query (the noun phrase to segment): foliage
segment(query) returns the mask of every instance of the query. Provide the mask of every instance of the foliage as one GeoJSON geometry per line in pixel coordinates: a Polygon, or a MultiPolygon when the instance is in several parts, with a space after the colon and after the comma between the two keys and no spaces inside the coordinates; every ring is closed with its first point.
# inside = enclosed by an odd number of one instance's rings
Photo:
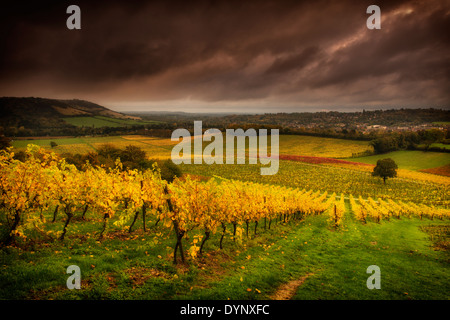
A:
{"type": "Polygon", "coordinates": [[[381,159],[377,161],[377,165],[375,166],[373,170],[372,175],[378,177],[382,177],[385,184],[387,178],[392,178],[397,176],[397,171],[398,167],[394,160],[393,161],[390,157],[385,159],[381,159]]]}
{"type": "MultiPolygon", "coordinates": [[[[130,232],[138,214],[142,210],[145,230],[145,213],[165,226],[173,229],[177,240],[174,249],[174,262],[179,251],[184,262],[183,239],[195,229],[204,233],[193,245],[197,247],[198,241],[202,240],[200,247],[189,249],[192,256],[202,255],[205,243],[217,230],[221,231],[221,248],[227,225],[233,225],[233,240],[237,239],[240,232],[245,228],[245,237],[250,238],[250,224],[254,225],[253,235],[257,235],[258,226],[270,229],[273,220],[284,223],[327,212],[332,226],[337,229],[343,222],[345,194],[340,194],[339,201],[335,194],[324,192],[267,184],[224,179],[219,182],[213,178],[205,182],[188,176],[174,178],[171,183],[163,179],[157,166],[145,171],[125,169],[118,158],[113,169],[87,164],[82,171],[59,157],[31,144],[27,149],[27,156],[24,162],[15,159],[11,150],[1,151],[0,163],[1,201],[1,220],[6,224],[2,227],[5,231],[3,243],[9,245],[18,237],[25,241],[37,233],[46,238],[63,240],[76,213],[89,206],[103,226],[98,231],[100,239],[106,234],[109,220],[114,219],[114,225],[120,227],[131,223],[130,232]],[[41,212],[52,208],[60,209],[65,215],[65,222],[62,230],[55,231],[41,212]]],[[[360,220],[372,219],[377,222],[393,217],[413,216],[443,219],[449,216],[448,210],[414,203],[381,199],[376,200],[368,196],[367,202],[360,197],[358,208],[351,196],[351,207],[360,220]]]]}
{"type": "Polygon", "coordinates": [[[331,204],[328,209],[329,219],[330,224],[336,229],[341,225],[345,210],[344,195],[345,194],[341,194],[338,201],[337,196],[333,195],[330,197],[331,201],[330,200],[331,204]]]}
{"type": "Polygon", "coordinates": [[[0,134],[0,150],[3,150],[9,148],[7,147],[11,147],[11,139],[10,139],[2,134],[0,134]]]}

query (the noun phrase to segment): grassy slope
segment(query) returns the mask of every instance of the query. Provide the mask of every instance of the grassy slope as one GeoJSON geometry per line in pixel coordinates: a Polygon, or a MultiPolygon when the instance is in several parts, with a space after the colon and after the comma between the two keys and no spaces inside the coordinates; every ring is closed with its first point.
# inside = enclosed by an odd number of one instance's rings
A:
{"type": "Polygon", "coordinates": [[[403,169],[414,170],[427,169],[442,166],[450,163],[450,154],[446,153],[431,152],[417,151],[395,151],[389,153],[371,156],[349,159],[352,161],[372,164],[376,164],[377,160],[387,158],[392,158],[396,162],[399,167],[403,169]]]}
{"type": "Polygon", "coordinates": [[[59,145],[51,150],[57,153],[69,152],[74,153],[85,153],[96,150],[99,147],[104,144],[112,144],[117,147],[123,148],[129,145],[132,145],[140,147],[147,152],[147,156],[150,158],[169,158],[171,153],[172,145],[177,144],[168,139],[163,139],[150,137],[132,136],[109,136],[105,137],[94,137],[72,138],[45,139],[31,140],[17,140],[12,143],[15,149],[22,150],[29,144],[37,144],[50,150],[50,142],[53,141],[59,145]]]}
{"type": "MultiPolygon", "coordinates": [[[[205,260],[188,260],[190,265],[174,267],[172,263],[172,247],[174,243],[172,232],[161,225],[144,233],[139,229],[130,235],[126,232],[117,233],[110,227],[110,236],[101,241],[96,241],[94,234],[100,229],[101,221],[93,220],[89,222],[75,221],[70,228],[69,238],[62,243],[56,242],[23,250],[16,248],[0,250],[1,267],[0,278],[0,299],[197,299],[269,299],[278,289],[281,284],[309,275],[305,282],[296,291],[295,299],[449,299],[447,289],[450,284],[448,273],[448,252],[433,250],[430,238],[420,230],[420,226],[442,225],[446,222],[438,221],[411,219],[384,221],[380,224],[370,222],[366,225],[353,220],[351,213],[347,212],[343,227],[336,231],[329,228],[326,215],[309,217],[301,222],[292,222],[285,225],[272,223],[271,230],[264,231],[261,224],[258,230],[258,236],[245,239],[240,243],[233,243],[229,237],[225,238],[223,251],[218,249],[218,234],[214,235],[207,243],[205,248],[207,255],[205,260]],[[71,263],[80,266],[82,273],[82,290],[69,290],[64,286],[68,275],[64,272],[71,263]],[[381,290],[370,290],[366,288],[367,267],[374,264],[381,268],[381,290]]],[[[186,250],[194,239],[192,233],[189,240],[183,240],[186,250]]],[[[62,228],[62,219],[55,224],[55,229],[62,228]]]]}
{"type": "Polygon", "coordinates": [[[62,119],[72,125],[80,127],[84,126],[89,127],[97,127],[95,128],[104,127],[116,127],[123,126],[119,123],[110,121],[106,119],[102,119],[97,117],[67,117],[62,119]]]}
{"type": "Polygon", "coordinates": [[[89,127],[119,127],[129,125],[143,125],[151,123],[157,123],[157,121],[144,121],[129,119],[122,119],[112,118],[101,116],[94,116],[90,117],[66,117],[62,119],[70,124],[80,127],[84,126],[89,127]]]}
{"type": "Polygon", "coordinates": [[[325,227],[315,224],[302,235],[306,238],[315,237],[310,241],[309,256],[305,258],[308,263],[322,267],[318,275],[312,277],[298,292],[295,298],[300,299],[435,299],[447,299],[448,295],[445,288],[450,284],[447,265],[448,253],[433,251],[428,236],[418,228],[422,223],[418,220],[395,220],[380,224],[370,223],[365,225],[355,221],[347,215],[346,224],[341,232],[321,232],[320,228],[325,227]],[[381,290],[367,290],[366,285],[367,276],[366,268],[371,265],[378,265],[381,270],[381,290]]]}
{"type": "Polygon", "coordinates": [[[14,148],[21,149],[25,148],[29,144],[34,144],[43,147],[49,148],[52,141],[56,142],[59,145],[69,145],[82,144],[84,143],[82,139],[80,138],[57,138],[53,139],[36,139],[18,140],[14,140],[12,144],[14,148]]]}

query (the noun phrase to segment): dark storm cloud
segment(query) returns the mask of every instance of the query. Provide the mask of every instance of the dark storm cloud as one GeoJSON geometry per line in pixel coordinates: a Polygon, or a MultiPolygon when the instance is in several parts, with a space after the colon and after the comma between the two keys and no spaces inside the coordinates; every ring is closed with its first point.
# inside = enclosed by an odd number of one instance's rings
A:
{"type": "Polygon", "coordinates": [[[449,1],[305,1],[147,1],[114,1],[76,2],[81,8],[82,30],[68,30],[65,26],[68,15],[64,12],[71,3],[63,1],[14,5],[1,13],[0,95],[69,97],[121,103],[126,102],[180,100],[187,99],[210,102],[229,102],[250,101],[293,106],[314,105],[400,104],[404,106],[433,105],[449,104],[450,100],[447,88],[450,84],[449,51],[450,8],[449,1]],[[366,8],[371,4],[377,4],[381,7],[382,30],[367,30],[366,25],[366,8]]]}
{"type": "Polygon", "coordinates": [[[281,73],[288,72],[292,70],[299,70],[306,66],[306,65],[312,61],[319,52],[318,47],[309,47],[306,48],[298,54],[294,54],[286,58],[278,58],[266,71],[267,74],[276,73],[281,73]]]}
{"type": "Polygon", "coordinates": [[[324,74],[314,84],[320,86],[343,82],[351,82],[361,77],[370,76],[378,77],[388,74],[396,73],[400,76],[406,76],[411,75],[419,80],[438,76],[443,70],[448,69],[449,45],[448,38],[443,31],[449,29],[450,15],[445,10],[428,12],[423,7],[411,5],[411,9],[422,14],[401,12],[389,14],[381,31],[373,34],[368,30],[364,30],[364,37],[353,44],[343,48],[328,57],[324,74]]]}

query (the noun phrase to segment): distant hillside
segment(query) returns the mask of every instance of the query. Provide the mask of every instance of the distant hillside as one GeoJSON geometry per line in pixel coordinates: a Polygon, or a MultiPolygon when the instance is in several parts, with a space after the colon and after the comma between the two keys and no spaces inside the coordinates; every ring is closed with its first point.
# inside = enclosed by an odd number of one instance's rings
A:
{"type": "MultiPolygon", "coordinates": [[[[91,131],[100,128],[136,126],[149,124],[151,121],[142,121],[140,117],[127,115],[113,111],[107,108],[91,102],[77,99],[69,100],[63,100],[29,97],[0,97],[0,131],[9,136],[43,135],[62,134],[74,135],[83,134],[89,134],[88,126],[91,131]]],[[[104,132],[97,130],[96,134],[101,134],[104,132]]]]}
{"type": "Polygon", "coordinates": [[[81,100],[61,100],[29,97],[25,98],[9,97],[2,97],[0,100],[0,125],[4,127],[44,128],[66,127],[68,124],[63,118],[74,116],[101,116],[118,119],[129,119],[136,118],[116,112],[94,103],[81,100]]]}

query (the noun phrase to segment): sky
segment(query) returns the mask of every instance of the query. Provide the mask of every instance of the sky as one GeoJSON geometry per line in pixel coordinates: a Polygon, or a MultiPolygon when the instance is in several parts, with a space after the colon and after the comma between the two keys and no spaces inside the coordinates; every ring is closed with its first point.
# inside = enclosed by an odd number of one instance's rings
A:
{"type": "Polygon", "coordinates": [[[434,107],[448,109],[450,102],[450,0],[403,1],[389,0],[293,1],[271,0],[247,1],[76,1],[22,1],[3,6],[0,15],[0,96],[17,96],[88,100],[118,111],[250,112],[293,112],[335,110],[347,111],[371,109],[434,107]],[[67,7],[76,3],[81,9],[81,30],[70,30],[66,27],[67,7]],[[381,29],[367,29],[366,22],[370,15],[366,11],[371,4],[379,5],[381,12],[381,29]]]}

